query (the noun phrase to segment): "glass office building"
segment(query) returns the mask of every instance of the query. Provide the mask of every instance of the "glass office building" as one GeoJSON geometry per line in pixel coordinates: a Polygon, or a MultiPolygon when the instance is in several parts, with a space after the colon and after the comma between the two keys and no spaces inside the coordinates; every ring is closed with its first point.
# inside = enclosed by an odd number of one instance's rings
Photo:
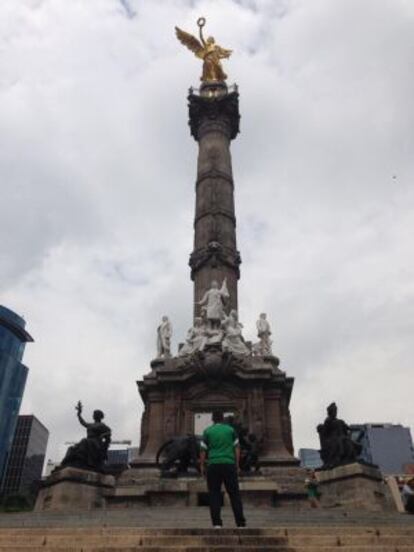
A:
{"type": "Polygon", "coordinates": [[[360,458],[366,462],[378,465],[383,474],[392,474],[396,475],[405,473],[406,467],[414,462],[414,457],[413,444],[410,429],[399,424],[383,423],[368,423],[364,424],[354,424],[350,426],[351,431],[354,439],[359,441],[362,446],[362,450],[360,458]]]}
{"type": "Polygon", "coordinates": [[[0,305],[0,481],[3,478],[8,457],[11,447],[28,372],[28,368],[21,363],[26,343],[34,341],[25,329],[25,321],[12,311],[0,305]]]}
{"type": "Polygon", "coordinates": [[[10,495],[28,495],[33,494],[35,484],[40,482],[44,464],[49,432],[45,426],[34,415],[19,415],[18,420],[3,482],[3,493],[5,496],[10,495]]]}
{"type": "Polygon", "coordinates": [[[299,451],[299,458],[301,463],[301,467],[309,469],[316,469],[321,468],[323,463],[320,455],[320,451],[316,449],[302,448],[299,451]]]}

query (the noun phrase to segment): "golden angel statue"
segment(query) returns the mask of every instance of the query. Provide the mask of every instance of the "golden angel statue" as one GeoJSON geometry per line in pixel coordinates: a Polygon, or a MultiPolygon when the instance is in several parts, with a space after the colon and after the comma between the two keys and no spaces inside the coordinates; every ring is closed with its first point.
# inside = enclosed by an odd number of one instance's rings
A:
{"type": "Polygon", "coordinates": [[[227,77],[226,73],[222,70],[221,59],[230,57],[232,50],[222,48],[216,43],[214,38],[210,36],[205,40],[203,36],[202,29],[206,22],[205,18],[200,18],[196,21],[199,28],[200,41],[194,36],[176,27],[175,28],[177,38],[198,57],[203,59],[203,71],[200,80],[204,82],[218,82],[225,81],[227,77]]]}

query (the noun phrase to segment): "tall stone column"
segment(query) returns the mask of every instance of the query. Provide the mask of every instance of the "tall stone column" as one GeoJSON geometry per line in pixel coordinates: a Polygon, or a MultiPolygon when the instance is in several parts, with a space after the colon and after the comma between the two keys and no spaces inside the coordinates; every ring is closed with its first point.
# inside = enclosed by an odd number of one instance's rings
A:
{"type": "Polygon", "coordinates": [[[241,261],[236,242],[236,223],[234,203],[234,187],[230,149],[230,143],[239,133],[239,103],[237,90],[229,92],[225,86],[212,88],[205,84],[198,95],[191,89],[189,96],[189,112],[191,133],[199,145],[196,192],[194,249],[190,257],[191,277],[194,282],[194,316],[199,315],[199,307],[196,303],[201,299],[213,280],[217,280],[220,286],[226,277],[230,297],[227,309],[237,309],[237,283],[240,275],[239,266],[241,261]]]}

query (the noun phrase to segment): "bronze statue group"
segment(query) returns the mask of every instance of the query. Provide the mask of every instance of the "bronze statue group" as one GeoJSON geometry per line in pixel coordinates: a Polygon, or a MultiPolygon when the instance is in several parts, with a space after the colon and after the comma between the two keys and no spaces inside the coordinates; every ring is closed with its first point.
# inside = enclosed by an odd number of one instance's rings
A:
{"type": "MultiPolygon", "coordinates": [[[[61,467],[69,466],[96,471],[104,471],[104,466],[111,441],[111,429],[103,422],[104,414],[101,410],[94,410],[93,415],[93,422],[87,423],[82,416],[82,405],[80,400],[76,407],[77,416],[80,423],[87,431],[87,436],[77,443],[69,447],[64,458],[61,463],[61,467]]],[[[160,469],[162,477],[175,476],[186,473],[190,470],[199,471],[199,461],[202,437],[191,434],[175,437],[165,442],[160,448],[156,457],[156,462],[160,469]]],[[[240,449],[240,468],[242,472],[247,473],[259,470],[259,455],[261,443],[257,438],[231,416],[228,416],[223,422],[234,428],[238,437],[240,449]]]]}
{"type": "MultiPolygon", "coordinates": [[[[248,475],[259,471],[259,458],[262,446],[262,442],[236,419],[231,416],[224,418],[223,413],[216,410],[213,414],[213,424],[205,430],[203,436],[191,434],[171,438],[159,448],[155,461],[160,470],[160,477],[178,477],[183,474],[206,475],[209,495],[212,522],[215,527],[221,527],[221,488],[223,483],[229,495],[237,526],[245,525],[238,483],[238,474],[248,475]]],[[[87,423],[82,416],[82,405],[80,400],[76,407],[77,416],[80,424],[86,428],[87,434],[81,441],[69,448],[59,468],[68,466],[100,472],[105,472],[105,464],[111,440],[111,429],[103,422],[104,414],[100,409],[93,412],[93,422],[87,423]]],[[[328,470],[358,461],[362,448],[359,442],[352,439],[350,428],[345,422],[337,417],[337,405],[333,403],[327,407],[327,416],[323,424],[317,426],[321,447],[320,452],[323,465],[321,469],[328,470]]],[[[312,507],[318,506],[317,481],[313,473],[305,482],[312,507]]]]}

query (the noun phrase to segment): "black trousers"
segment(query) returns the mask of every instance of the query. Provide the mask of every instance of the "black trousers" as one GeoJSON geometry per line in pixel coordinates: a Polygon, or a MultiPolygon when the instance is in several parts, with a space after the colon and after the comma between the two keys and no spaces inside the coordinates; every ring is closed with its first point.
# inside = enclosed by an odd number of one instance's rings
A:
{"type": "Polygon", "coordinates": [[[211,519],[214,526],[222,526],[221,513],[222,499],[221,490],[223,482],[230,499],[235,521],[237,526],[245,526],[245,520],[243,512],[243,508],[239,489],[237,472],[235,464],[211,464],[207,470],[207,483],[209,494],[209,499],[211,519]]]}
{"type": "Polygon", "coordinates": [[[414,514],[414,496],[409,496],[409,497],[405,504],[405,510],[409,513],[414,514]]]}

